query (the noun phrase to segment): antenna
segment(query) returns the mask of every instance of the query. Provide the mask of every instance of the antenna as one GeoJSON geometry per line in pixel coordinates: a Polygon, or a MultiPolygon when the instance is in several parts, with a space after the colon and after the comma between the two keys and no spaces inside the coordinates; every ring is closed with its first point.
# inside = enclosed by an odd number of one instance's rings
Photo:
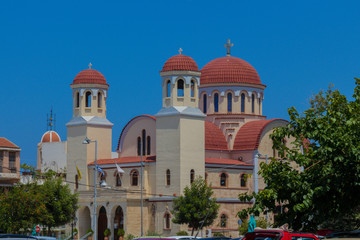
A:
{"type": "Polygon", "coordinates": [[[55,130],[56,116],[56,115],[55,113],[53,117],[53,110],[51,106],[50,117],[48,113],[47,115],[47,131],[50,130],[50,131],[55,130]]]}

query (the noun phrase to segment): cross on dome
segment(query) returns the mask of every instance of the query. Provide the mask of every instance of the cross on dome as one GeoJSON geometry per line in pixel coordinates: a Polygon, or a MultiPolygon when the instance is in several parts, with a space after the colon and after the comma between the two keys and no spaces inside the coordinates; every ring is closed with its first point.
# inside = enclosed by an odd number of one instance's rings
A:
{"type": "Polygon", "coordinates": [[[181,56],[183,49],[181,48],[180,47],[178,51],[181,56]]]}
{"type": "Polygon", "coordinates": [[[89,69],[91,69],[92,63],[91,65],[91,61],[88,66],[89,66],[89,69]]]}
{"type": "Polygon", "coordinates": [[[227,48],[227,56],[230,56],[230,50],[232,49],[229,49],[235,45],[229,41],[231,40],[229,39],[227,39],[227,44],[224,45],[225,48],[227,48]]]}

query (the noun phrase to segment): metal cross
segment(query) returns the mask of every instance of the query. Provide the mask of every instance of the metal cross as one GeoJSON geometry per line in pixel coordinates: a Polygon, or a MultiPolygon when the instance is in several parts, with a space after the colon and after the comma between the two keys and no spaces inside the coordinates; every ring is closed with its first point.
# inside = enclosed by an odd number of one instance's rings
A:
{"type": "Polygon", "coordinates": [[[183,48],[179,48],[178,53],[179,51],[180,56],[181,55],[183,50],[181,49],[183,48]]]}
{"type": "Polygon", "coordinates": [[[91,61],[88,66],[89,66],[89,69],[91,69],[92,63],[91,65],[91,61]]]}
{"type": "Polygon", "coordinates": [[[227,39],[227,44],[224,45],[225,48],[227,48],[227,56],[230,56],[230,50],[232,49],[229,49],[235,45],[232,43],[230,43],[230,39],[227,39]]]}

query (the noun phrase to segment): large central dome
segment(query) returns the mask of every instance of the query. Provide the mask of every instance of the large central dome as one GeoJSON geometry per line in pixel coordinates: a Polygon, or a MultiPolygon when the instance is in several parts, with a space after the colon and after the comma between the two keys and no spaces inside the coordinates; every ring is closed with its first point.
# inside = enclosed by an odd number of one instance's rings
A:
{"type": "Polygon", "coordinates": [[[219,58],[213,60],[204,66],[201,70],[201,84],[224,83],[242,83],[257,84],[261,84],[260,78],[256,70],[247,62],[241,59],[236,57],[227,56],[219,58]]]}

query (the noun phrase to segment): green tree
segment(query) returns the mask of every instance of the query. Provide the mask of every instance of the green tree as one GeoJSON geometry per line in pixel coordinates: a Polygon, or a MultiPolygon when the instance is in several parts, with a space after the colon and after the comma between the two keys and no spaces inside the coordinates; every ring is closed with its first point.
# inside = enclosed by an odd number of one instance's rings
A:
{"type": "Polygon", "coordinates": [[[301,114],[293,107],[288,110],[290,121],[286,127],[277,127],[271,137],[282,159],[272,159],[268,165],[262,164],[260,173],[266,184],[265,189],[257,194],[239,196],[241,200],[250,200],[255,198],[255,203],[251,208],[238,213],[239,217],[243,218],[249,213],[259,214],[264,211],[276,212],[275,225],[278,226],[286,223],[295,230],[314,230],[323,224],[349,218],[354,217],[354,209],[359,209],[360,203],[360,91],[360,80],[355,77],[356,85],[351,102],[337,90],[330,89],[325,92],[321,92],[312,99],[310,108],[301,114]],[[283,138],[294,138],[292,145],[284,144],[283,138]]]}
{"type": "Polygon", "coordinates": [[[40,187],[42,192],[43,192],[44,198],[43,200],[48,214],[44,217],[40,223],[48,228],[48,234],[50,234],[51,228],[63,225],[72,221],[78,208],[78,197],[77,193],[73,194],[67,184],[64,184],[63,180],[61,176],[57,176],[53,173],[49,172],[44,182],[40,187]]]}
{"type": "Polygon", "coordinates": [[[192,236],[194,233],[194,231],[198,229],[203,226],[203,227],[211,225],[216,217],[219,207],[216,203],[216,199],[211,197],[213,193],[212,189],[207,185],[205,180],[199,177],[192,183],[190,187],[185,187],[184,191],[184,195],[174,199],[173,202],[173,210],[171,211],[174,216],[173,222],[179,224],[187,224],[192,230],[192,236]]]}
{"type": "Polygon", "coordinates": [[[0,194],[0,232],[7,233],[19,233],[20,229],[32,229],[34,225],[38,224],[47,214],[47,210],[43,201],[43,194],[39,190],[39,186],[35,184],[29,185],[20,185],[12,188],[8,191],[0,194]]]}
{"type": "Polygon", "coordinates": [[[22,166],[29,170],[34,177],[34,181],[26,184],[19,184],[0,194],[0,231],[8,233],[19,233],[20,229],[32,229],[34,225],[41,224],[47,227],[49,232],[52,227],[60,226],[70,222],[75,214],[78,207],[77,205],[78,199],[77,194],[72,194],[68,185],[64,184],[61,177],[53,171],[49,171],[42,175],[36,172],[32,167],[26,166],[22,166]],[[41,182],[43,184],[37,184],[41,182]]]}

